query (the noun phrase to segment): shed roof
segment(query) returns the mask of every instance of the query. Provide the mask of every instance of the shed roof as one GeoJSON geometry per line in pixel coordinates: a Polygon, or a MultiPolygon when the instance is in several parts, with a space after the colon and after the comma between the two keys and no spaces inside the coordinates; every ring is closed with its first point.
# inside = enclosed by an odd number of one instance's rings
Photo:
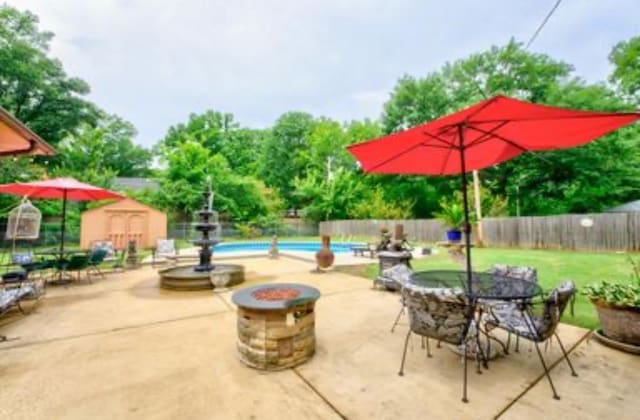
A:
{"type": "Polygon", "coordinates": [[[87,210],[82,213],[83,215],[99,210],[117,210],[127,206],[127,205],[131,206],[133,204],[135,207],[147,209],[151,211],[164,214],[165,212],[154,208],[139,202],[131,198],[125,198],[120,200],[87,210]]]}
{"type": "Polygon", "coordinates": [[[158,191],[160,187],[157,181],[145,178],[139,177],[116,177],[113,183],[114,189],[123,189],[137,191],[137,190],[150,189],[154,191],[158,191]]]}
{"type": "Polygon", "coordinates": [[[604,211],[609,213],[614,212],[640,212],[640,200],[635,200],[606,210],[604,211]]]}

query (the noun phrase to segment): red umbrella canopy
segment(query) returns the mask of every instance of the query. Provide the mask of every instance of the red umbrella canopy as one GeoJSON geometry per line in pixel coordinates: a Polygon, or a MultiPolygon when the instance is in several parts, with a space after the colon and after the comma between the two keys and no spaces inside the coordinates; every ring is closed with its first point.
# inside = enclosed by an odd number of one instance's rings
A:
{"type": "Polygon", "coordinates": [[[123,196],[114,192],[94,186],[80,182],[72,178],[55,178],[55,179],[26,183],[17,183],[0,185],[0,193],[4,193],[23,196],[27,196],[31,198],[56,199],[61,199],[65,198],[65,191],[67,200],[82,201],[95,201],[105,199],[115,199],[124,198],[123,196]]]}
{"type": "Polygon", "coordinates": [[[496,96],[455,113],[422,125],[375,140],[352,145],[348,149],[360,163],[365,172],[396,174],[450,175],[462,172],[463,156],[465,172],[484,168],[513,158],[525,152],[564,149],[584,144],[628,124],[640,119],[640,112],[620,113],[583,111],[535,104],[503,96],[496,96]]]}

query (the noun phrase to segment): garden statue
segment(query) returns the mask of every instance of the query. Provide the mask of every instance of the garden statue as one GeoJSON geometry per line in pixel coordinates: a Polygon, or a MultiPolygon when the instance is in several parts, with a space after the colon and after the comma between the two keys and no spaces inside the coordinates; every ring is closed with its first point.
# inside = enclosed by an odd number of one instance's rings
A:
{"type": "Polygon", "coordinates": [[[276,234],[272,238],[269,251],[269,257],[273,259],[277,259],[279,257],[278,244],[278,239],[276,234]]]}
{"type": "Polygon", "coordinates": [[[129,269],[138,268],[138,262],[136,240],[129,240],[127,247],[126,268],[129,269]]]}

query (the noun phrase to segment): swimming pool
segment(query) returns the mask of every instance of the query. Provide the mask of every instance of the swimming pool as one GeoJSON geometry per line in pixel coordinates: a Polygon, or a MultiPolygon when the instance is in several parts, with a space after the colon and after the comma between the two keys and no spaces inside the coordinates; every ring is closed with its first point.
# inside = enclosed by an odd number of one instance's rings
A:
{"type": "MultiPolygon", "coordinates": [[[[229,243],[222,243],[215,245],[213,249],[214,253],[236,252],[247,251],[262,251],[267,252],[270,247],[270,242],[231,242],[229,243]]],[[[278,242],[278,251],[298,251],[315,252],[319,250],[321,246],[321,242],[300,242],[285,241],[281,242],[278,242]]],[[[331,243],[331,250],[335,253],[345,253],[350,252],[352,246],[362,245],[362,244],[346,242],[331,243]]]]}

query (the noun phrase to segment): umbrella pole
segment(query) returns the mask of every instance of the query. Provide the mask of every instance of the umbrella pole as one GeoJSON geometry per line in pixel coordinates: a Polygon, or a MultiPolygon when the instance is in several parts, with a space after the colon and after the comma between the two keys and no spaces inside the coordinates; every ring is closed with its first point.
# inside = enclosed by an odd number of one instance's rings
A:
{"type": "Polygon", "coordinates": [[[463,196],[464,222],[464,226],[463,228],[465,236],[466,260],[467,282],[468,291],[471,292],[472,282],[471,249],[471,240],[470,242],[471,227],[469,221],[469,210],[468,201],[467,182],[465,158],[464,137],[462,125],[458,125],[458,129],[460,146],[459,146],[461,169],[462,190],[463,196]]]}
{"type": "Polygon", "coordinates": [[[67,196],[67,190],[65,189],[63,193],[63,206],[62,213],[61,230],[60,253],[60,260],[62,260],[64,255],[65,230],[66,226],[66,218],[67,196]]]}

